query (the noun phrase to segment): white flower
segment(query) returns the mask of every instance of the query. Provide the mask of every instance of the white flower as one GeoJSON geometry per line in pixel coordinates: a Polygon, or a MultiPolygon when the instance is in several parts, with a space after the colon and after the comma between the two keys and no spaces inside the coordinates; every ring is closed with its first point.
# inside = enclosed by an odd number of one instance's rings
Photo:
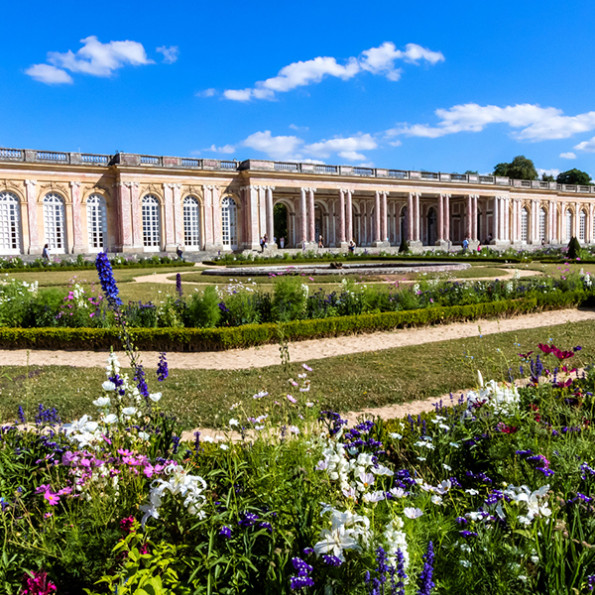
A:
{"type": "Polygon", "coordinates": [[[362,497],[364,501],[368,502],[372,502],[372,503],[381,501],[385,499],[385,493],[381,490],[369,493],[365,493],[362,497]]]}
{"type": "Polygon", "coordinates": [[[116,387],[116,385],[112,382],[108,380],[108,381],[103,382],[102,387],[105,392],[115,391],[116,387]]]}
{"type": "Polygon", "coordinates": [[[110,398],[106,396],[107,397],[100,397],[91,403],[97,407],[100,408],[104,407],[109,406],[111,402],[110,398]]]}
{"type": "Polygon", "coordinates": [[[141,431],[138,434],[138,435],[140,439],[145,441],[149,441],[150,437],[150,436],[148,433],[141,431]]]}
{"type": "Polygon", "coordinates": [[[222,450],[228,450],[229,448],[230,447],[226,444],[223,443],[219,445],[219,448],[222,450]]]}
{"type": "Polygon", "coordinates": [[[116,415],[112,413],[108,414],[103,417],[103,422],[106,424],[110,425],[116,423],[118,420],[116,415]]]}
{"type": "Polygon", "coordinates": [[[137,409],[134,407],[127,407],[123,409],[122,410],[122,414],[126,416],[130,417],[136,414],[137,413],[137,409]]]}
{"type": "Polygon", "coordinates": [[[436,505],[441,505],[443,502],[442,496],[434,495],[431,498],[431,502],[436,505]]]}
{"type": "Polygon", "coordinates": [[[228,423],[230,427],[235,426],[239,426],[239,422],[237,419],[233,418],[231,418],[228,423]]]}
{"type": "Polygon", "coordinates": [[[406,492],[402,488],[398,487],[390,489],[390,493],[393,497],[394,498],[402,498],[406,496],[406,492]]]}
{"type": "Polygon", "coordinates": [[[479,492],[475,489],[465,489],[465,492],[473,496],[478,494],[479,492]]]}
{"type": "Polygon", "coordinates": [[[260,399],[266,396],[268,396],[269,393],[266,391],[261,391],[258,393],[253,395],[252,399],[260,399]]]}
{"type": "Polygon", "coordinates": [[[398,440],[402,439],[403,437],[401,434],[397,433],[390,433],[389,436],[390,438],[398,440]]]}
{"type": "Polygon", "coordinates": [[[156,392],[158,393],[150,393],[149,396],[150,400],[151,400],[156,403],[157,402],[162,398],[162,393],[160,392],[156,392]]]}
{"type": "Polygon", "coordinates": [[[407,507],[403,509],[403,513],[407,518],[412,519],[416,519],[422,516],[423,512],[420,508],[407,507]]]}

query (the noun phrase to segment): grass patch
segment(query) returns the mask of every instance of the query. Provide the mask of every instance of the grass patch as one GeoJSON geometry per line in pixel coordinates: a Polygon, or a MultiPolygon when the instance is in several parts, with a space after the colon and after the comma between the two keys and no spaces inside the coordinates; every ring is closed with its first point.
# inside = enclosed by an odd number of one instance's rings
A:
{"type": "MultiPolygon", "coordinates": [[[[482,336],[474,337],[310,361],[312,386],[310,392],[300,394],[287,380],[301,372],[301,364],[293,363],[286,369],[281,365],[237,371],[187,370],[174,369],[162,387],[155,381],[154,368],[156,362],[145,361],[151,391],[164,390],[163,406],[168,412],[176,414],[186,428],[198,426],[219,426],[227,423],[232,403],[240,403],[247,413],[255,415],[268,412],[273,420],[282,421],[292,405],[285,398],[289,392],[303,404],[307,401],[319,402],[323,407],[344,411],[404,402],[436,396],[476,385],[476,370],[481,370],[485,379],[506,377],[511,366],[518,377],[519,353],[534,350],[537,344],[551,339],[564,350],[580,344],[584,349],[573,359],[572,366],[582,366],[595,352],[595,322],[588,321],[482,336]],[[251,395],[266,389],[271,395],[260,401],[254,401],[251,395]]],[[[31,416],[39,403],[56,408],[67,419],[96,413],[92,401],[100,395],[105,374],[102,368],[83,369],[66,366],[30,367],[3,367],[0,377],[0,420],[15,420],[17,408],[21,404],[31,416]]]]}

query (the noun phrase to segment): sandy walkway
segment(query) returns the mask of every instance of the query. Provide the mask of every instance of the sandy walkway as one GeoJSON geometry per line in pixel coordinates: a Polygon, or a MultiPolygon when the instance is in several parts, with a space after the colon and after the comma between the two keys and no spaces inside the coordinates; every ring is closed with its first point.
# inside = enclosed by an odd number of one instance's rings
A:
{"type": "MultiPolygon", "coordinates": [[[[567,309],[558,311],[535,313],[507,319],[489,320],[398,330],[387,332],[303,341],[289,344],[291,362],[300,362],[325,358],[352,353],[358,353],[476,336],[523,329],[544,327],[571,322],[595,320],[595,311],[567,309]]],[[[237,350],[192,353],[170,352],[167,357],[171,369],[239,369],[264,367],[281,363],[278,345],[265,345],[259,347],[237,350]]],[[[52,351],[0,350],[0,365],[66,365],[76,367],[104,367],[106,363],[106,353],[85,351],[52,351]]],[[[143,352],[142,362],[148,367],[156,367],[159,354],[155,352],[143,352]]],[[[122,355],[121,362],[126,361],[122,355]]]]}

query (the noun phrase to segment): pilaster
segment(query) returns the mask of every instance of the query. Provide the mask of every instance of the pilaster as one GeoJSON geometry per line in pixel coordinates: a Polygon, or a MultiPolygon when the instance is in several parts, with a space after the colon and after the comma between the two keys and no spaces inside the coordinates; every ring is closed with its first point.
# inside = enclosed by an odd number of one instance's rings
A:
{"type": "Polygon", "coordinates": [[[85,253],[87,250],[87,242],[84,241],[83,236],[83,227],[81,207],[81,197],[80,182],[76,181],[70,181],[70,188],[71,192],[72,234],[73,241],[72,248],[72,253],[77,254],[85,253]]]}
{"type": "Polygon", "coordinates": [[[41,254],[42,250],[42,244],[39,236],[38,219],[38,206],[36,198],[37,198],[35,189],[36,181],[32,180],[25,180],[27,207],[27,213],[29,233],[29,237],[28,254],[41,254]]]}

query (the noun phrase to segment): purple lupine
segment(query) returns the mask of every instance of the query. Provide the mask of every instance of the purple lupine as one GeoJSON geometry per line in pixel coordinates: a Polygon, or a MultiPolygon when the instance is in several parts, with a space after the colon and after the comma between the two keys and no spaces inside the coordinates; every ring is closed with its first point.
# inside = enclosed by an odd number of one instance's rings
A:
{"type": "Polygon", "coordinates": [[[24,424],[26,423],[26,419],[23,408],[21,405],[19,405],[18,410],[18,418],[20,422],[20,423],[24,424]]]}
{"type": "Polygon", "coordinates": [[[113,273],[111,264],[105,252],[101,252],[97,255],[95,263],[102,289],[108,301],[109,306],[116,312],[123,303],[119,297],[119,292],[113,273]]]}
{"type": "MultiPolygon", "coordinates": [[[[398,548],[396,554],[397,564],[396,575],[399,580],[396,583],[393,587],[393,592],[397,595],[405,595],[405,580],[407,579],[407,575],[405,571],[405,562],[404,555],[400,548],[398,548]]],[[[392,578],[394,582],[394,575],[392,578]]]]}
{"type": "Polygon", "coordinates": [[[219,532],[219,535],[223,536],[224,538],[229,539],[232,537],[232,531],[230,527],[223,525],[225,526],[222,526],[219,532]]]}
{"type": "Polygon", "coordinates": [[[430,595],[435,584],[432,579],[433,577],[434,555],[433,544],[431,540],[428,545],[427,553],[423,555],[424,562],[424,566],[420,576],[420,586],[417,595],[430,595]]]}
{"type": "Polygon", "coordinates": [[[145,373],[142,365],[138,364],[136,367],[134,377],[137,383],[137,387],[141,395],[147,400],[149,396],[149,391],[148,386],[145,379],[145,373]]]}
{"type": "Polygon", "coordinates": [[[177,272],[176,277],[176,291],[178,294],[180,298],[181,298],[183,294],[182,285],[182,281],[181,274],[177,272]]]}
{"type": "Polygon", "coordinates": [[[157,370],[157,378],[159,382],[164,381],[168,376],[168,365],[166,359],[166,353],[161,351],[160,355],[157,370]]]}

